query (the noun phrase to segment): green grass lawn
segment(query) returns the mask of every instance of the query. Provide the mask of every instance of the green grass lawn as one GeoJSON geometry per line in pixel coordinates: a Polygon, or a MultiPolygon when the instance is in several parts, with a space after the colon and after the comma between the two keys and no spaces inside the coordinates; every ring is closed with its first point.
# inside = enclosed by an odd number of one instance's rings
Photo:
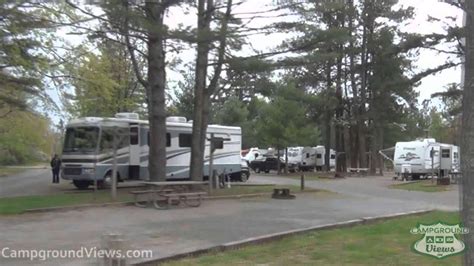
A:
{"type": "MultiPolygon", "coordinates": [[[[23,212],[28,209],[43,208],[69,206],[84,204],[96,204],[113,202],[110,195],[110,190],[99,190],[95,196],[92,191],[79,192],[75,193],[67,193],[50,195],[28,196],[14,197],[4,198],[0,198],[0,214],[18,214],[23,212]]],[[[273,192],[273,188],[283,187],[290,188],[291,193],[300,191],[298,186],[289,185],[287,186],[234,186],[229,189],[221,189],[213,191],[212,196],[221,196],[245,194],[266,193],[269,195],[273,192]]],[[[133,196],[129,194],[129,191],[136,190],[142,190],[142,188],[128,188],[124,189],[118,189],[117,202],[127,202],[133,200],[133,196]]],[[[321,190],[307,189],[306,192],[315,192],[321,190]]]]}
{"type": "Polygon", "coordinates": [[[249,246],[236,250],[217,253],[167,263],[168,266],[187,265],[461,265],[461,255],[452,256],[440,260],[438,259],[418,254],[411,250],[412,244],[422,236],[412,235],[409,230],[420,222],[428,223],[438,221],[453,223],[459,221],[458,213],[442,212],[434,212],[426,214],[399,218],[368,225],[360,225],[350,228],[326,230],[317,232],[311,232],[304,235],[293,236],[269,243],[249,246]]]}
{"type": "MultiPolygon", "coordinates": [[[[102,190],[97,192],[95,196],[92,192],[69,193],[65,194],[43,195],[37,196],[24,196],[18,197],[0,198],[0,214],[18,214],[23,212],[28,209],[55,207],[78,205],[82,204],[105,203],[112,202],[110,190],[102,190]]],[[[132,195],[128,194],[129,189],[119,189],[117,195],[117,202],[125,202],[133,200],[132,195]]]]}
{"type": "Polygon", "coordinates": [[[451,190],[450,189],[451,186],[441,185],[437,185],[435,179],[433,183],[431,180],[423,180],[421,181],[390,185],[390,188],[398,189],[402,189],[412,191],[434,192],[439,192],[451,190]]]}

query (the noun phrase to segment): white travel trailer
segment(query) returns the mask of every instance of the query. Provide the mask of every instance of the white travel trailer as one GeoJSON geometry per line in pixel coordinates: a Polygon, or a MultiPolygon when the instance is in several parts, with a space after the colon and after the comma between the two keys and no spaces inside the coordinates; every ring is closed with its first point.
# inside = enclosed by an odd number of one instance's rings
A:
{"type": "MultiPolygon", "coordinates": [[[[147,121],[137,119],[139,114],[129,113],[118,113],[115,118],[86,117],[71,120],[67,126],[62,156],[62,179],[72,180],[76,188],[85,189],[97,179],[99,185],[110,182],[112,174],[114,134],[118,135],[117,148],[117,168],[119,180],[148,180],[149,127],[147,121]]],[[[167,122],[166,146],[167,169],[167,179],[189,179],[190,150],[192,135],[192,123],[186,121],[185,117],[168,117],[167,122]]],[[[213,132],[215,138],[222,138],[216,145],[216,149],[213,156],[213,168],[219,173],[225,172],[231,174],[241,171],[241,128],[216,125],[209,125],[207,131],[208,139],[213,132]]],[[[206,139],[204,176],[208,176],[209,171],[208,167],[210,150],[210,143],[206,139]]]]}
{"type": "Polygon", "coordinates": [[[288,150],[288,162],[291,166],[291,164],[295,165],[298,169],[304,171],[314,169],[316,165],[316,149],[311,147],[289,147],[288,150]]]}
{"type": "Polygon", "coordinates": [[[258,147],[254,147],[249,149],[248,153],[244,156],[241,158],[248,162],[248,164],[251,162],[255,160],[262,159],[269,151],[266,149],[259,149],[258,147]]]}
{"type": "MultiPolygon", "coordinates": [[[[319,145],[315,147],[314,148],[316,152],[316,157],[315,162],[316,160],[316,169],[319,170],[320,170],[324,167],[325,163],[325,156],[326,150],[324,146],[320,145],[319,145]]],[[[336,164],[336,151],[332,149],[330,149],[330,168],[335,168],[336,164]]]]}
{"type": "Polygon", "coordinates": [[[451,144],[445,144],[436,142],[436,140],[432,138],[420,139],[408,142],[397,142],[395,146],[394,157],[394,170],[397,175],[406,174],[411,175],[414,180],[432,173],[438,174],[438,170],[448,171],[454,171],[458,172],[460,167],[460,158],[459,147],[451,144]]]}

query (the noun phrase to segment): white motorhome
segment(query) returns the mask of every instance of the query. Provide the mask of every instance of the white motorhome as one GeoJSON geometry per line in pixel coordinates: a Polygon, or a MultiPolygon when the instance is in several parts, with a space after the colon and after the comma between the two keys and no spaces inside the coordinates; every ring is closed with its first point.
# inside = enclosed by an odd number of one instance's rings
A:
{"type": "Polygon", "coordinates": [[[397,175],[406,174],[411,175],[413,179],[418,179],[419,177],[428,175],[433,172],[438,173],[438,170],[455,171],[459,171],[460,165],[460,158],[459,147],[451,144],[445,144],[436,142],[436,140],[432,138],[425,139],[419,139],[414,141],[404,142],[397,142],[395,146],[394,157],[394,170],[397,175]]]}
{"type": "MultiPolygon", "coordinates": [[[[131,113],[118,113],[115,118],[89,117],[80,118],[71,120],[67,126],[62,156],[62,179],[72,180],[75,186],[81,189],[87,188],[96,179],[99,185],[110,182],[112,174],[114,135],[118,135],[116,143],[117,151],[117,168],[119,180],[148,180],[149,130],[148,121],[139,120],[137,114],[131,113]]],[[[188,179],[192,133],[192,123],[186,121],[185,117],[169,117],[166,122],[167,128],[166,141],[167,179],[188,179]]],[[[213,132],[215,138],[223,138],[217,143],[213,158],[213,168],[219,173],[225,172],[231,174],[241,171],[241,128],[216,125],[209,125],[207,131],[208,139],[213,132]]],[[[209,171],[210,143],[206,139],[204,176],[208,176],[209,171]]]]}
{"type": "MultiPolygon", "coordinates": [[[[325,165],[325,158],[326,150],[324,146],[320,145],[319,145],[315,147],[314,148],[316,152],[316,160],[315,158],[316,164],[316,169],[319,170],[323,169],[323,168],[325,165]]],[[[336,151],[332,149],[330,149],[330,159],[329,164],[330,162],[330,168],[335,168],[336,164],[336,151]]]]}

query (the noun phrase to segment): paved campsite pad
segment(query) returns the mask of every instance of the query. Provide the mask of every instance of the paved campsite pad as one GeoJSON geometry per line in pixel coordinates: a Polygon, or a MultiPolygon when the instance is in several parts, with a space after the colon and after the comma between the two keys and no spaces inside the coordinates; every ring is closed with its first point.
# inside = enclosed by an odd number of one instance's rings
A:
{"type": "MultiPolygon", "coordinates": [[[[0,233],[1,245],[12,248],[35,249],[79,249],[83,247],[89,248],[99,246],[100,236],[108,232],[122,232],[128,240],[131,247],[135,249],[152,249],[156,258],[213,246],[229,242],[272,233],[364,217],[382,215],[422,209],[427,206],[423,204],[414,205],[391,199],[382,200],[369,197],[347,196],[340,194],[331,194],[329,197],[325,191],[319,198],[311,193],[300,195],[294,200],[273,200],[269,198],[260,198],[254,201],[250,199],[207,201],[198,209],[175,209],[163,211],[138,208],[131,206],[99,208],[62,212],[9,216],[0,218],[0,233]]],[[[81,265],[84,261],[70,261],[56,260],[54,261],[34,261],[42,265],[63,265],[66,261],[68,265],[81,265]]],[[[0,264],[19,265],[25,264],[26,260],[10,260],[0,259],[0,264]]],[[[93,263],[94,259],[86,262],[93,263]]]]}
{"type": "MultiPolygon", "coordinates": [[[[122,232],[128,240],[129,246],[135,249],[152,249],[156,258],[218,245],[225,243],[294,229],[350,220],[363,217],[384,215],[408,211],[437,208],[455,210],[459,207],[457,190],[437,193],[430,193],[392,189],[388,188],[389,178],[349,178],[327,182],[308,180],[305,187],[329,190],[338,193],[308,193],[297,195],[296,200],[273,200],[269,198],[237,199],[206,201],[197,209],[186,208],[161,211],[130,206],[96,208],[58,212],[9,216],[0,217],[0,236],[2,247],[29,249],[73,249],[99,247],[101,234],[109,232],[122,232]]],[[[250,182],[275,183],[279,185],[298,185],[300,180],[263,175],[254,175],[250,182]]],[[[53,261],[34,261],[37,265],[81,265],[95,262],[95,260],[82,261],[78,260],[57,260],[53,261]]],[[[23,265],[30,261],[24,260],[10,260],[0,259],[0,265],[23,265]]]]}

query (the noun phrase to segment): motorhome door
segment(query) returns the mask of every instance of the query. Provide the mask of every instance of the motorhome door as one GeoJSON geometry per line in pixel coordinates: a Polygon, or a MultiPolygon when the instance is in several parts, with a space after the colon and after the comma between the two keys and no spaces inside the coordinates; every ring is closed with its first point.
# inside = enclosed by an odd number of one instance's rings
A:
{"type": "Polygon", "coordinates": [[[138,123],[130,123],[130,146],[129,167],[129,178],[133,179],[137,179],[139,178],[140,156],[140,136],[139,132],[140,128],[138,123]]]}

